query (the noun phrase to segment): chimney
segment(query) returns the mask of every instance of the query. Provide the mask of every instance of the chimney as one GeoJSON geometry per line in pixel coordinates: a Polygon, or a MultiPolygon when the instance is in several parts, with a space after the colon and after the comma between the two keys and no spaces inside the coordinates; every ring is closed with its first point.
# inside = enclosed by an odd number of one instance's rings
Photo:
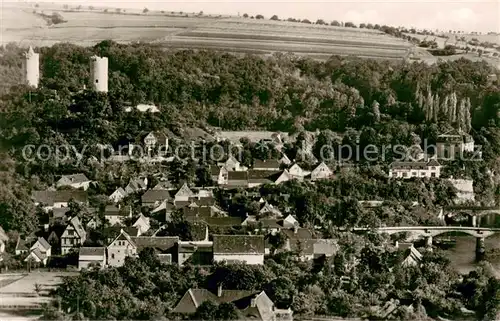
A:
{"type": "Polygon", "coordinates": [[[218,285],[217,292],[217,296],[220,297],[222,296],[222,283],[218,285]]]}

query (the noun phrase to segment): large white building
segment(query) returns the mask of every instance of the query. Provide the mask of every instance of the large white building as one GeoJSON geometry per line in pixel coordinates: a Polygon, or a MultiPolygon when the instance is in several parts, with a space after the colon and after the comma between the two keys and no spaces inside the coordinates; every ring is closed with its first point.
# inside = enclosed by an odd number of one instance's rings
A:
{"type": "Polygon", "coordinates": [[[26,83],[30,86],[37,88],[39,81],[39,54],[34,52],[33,48],[30,45],[28,52],[25,53],[24,68],[24,79],[26,83]]]}
{"type": "Polygon", "coordinates": [[[436,160],[432,159],[427,162],[412,162],[408,161],[402,162],[393,162],[390,167],[389,172],[389,177],[394,178],[401,178],[405,179],[414,178],[440,178],[441,165],[436,160]]]}
{"type": "Polygon", "coordinates": [[[91,56],[91,79],[92,85],[95,91],[100,92],[108,92],[108,59],[109,58],[105,57],[91,56]]]}

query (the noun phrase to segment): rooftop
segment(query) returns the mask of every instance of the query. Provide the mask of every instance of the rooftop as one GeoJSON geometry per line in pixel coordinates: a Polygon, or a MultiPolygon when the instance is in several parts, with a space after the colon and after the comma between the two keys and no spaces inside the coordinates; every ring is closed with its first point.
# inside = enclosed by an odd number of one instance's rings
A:
{"type": "Polygon", "coordinates": [[[214,249],[214,253],[239,254],[264,254],[265,246],[264,240],[264,236],[260,235],[214,235],[213,238],[214,249]]]}

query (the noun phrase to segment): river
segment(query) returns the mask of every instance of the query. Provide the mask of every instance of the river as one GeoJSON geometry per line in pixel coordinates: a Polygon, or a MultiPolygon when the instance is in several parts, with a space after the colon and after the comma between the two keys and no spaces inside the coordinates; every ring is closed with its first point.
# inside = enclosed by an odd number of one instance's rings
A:
{"type": "MultiPolygon", "coordinates": [[[[475,260],[476,239],[472,236],[463,234],[459,235],[455,234],[455,235],[440,236],[435,238],[437,240],[450,238],[456,240],[456,245],[446,250],[447,257],[450,259],[452,267],[453,265],[457,271],[461,273],[467,273],[472,270],[477,266],[477,262],[475,260]]],[[[500,228],[500,216],[494,214],[490,214],[481,218],[482,219],[478,222],[480,227],[492,227],[500,228]]],[[[487,254],[491,250],[496,249],[500,249],[500,233],[499,233],[485,239],[485,246],[487,254]]],[[[496,269],[500,271],[500,260],[491,261],[487,259],[496,269]]]]}

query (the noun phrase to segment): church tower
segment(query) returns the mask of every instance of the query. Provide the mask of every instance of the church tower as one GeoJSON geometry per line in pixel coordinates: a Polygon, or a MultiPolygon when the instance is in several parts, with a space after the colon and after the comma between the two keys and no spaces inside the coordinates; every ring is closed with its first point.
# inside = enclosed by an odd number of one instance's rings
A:
{"type": "Polygon", "coordinates": [[[108,59],[109,58],[105,57],[91,56],[91,79],[92,85],[95,91],[100,92],[108,92],[108,59]]]}
{"type": "Polygon", "coordinates": [[[30,46],[28,51],[24,55],[25,57],[23,69],[24,73],[24,80],[26,84],[33,87],[38,88],[39,78],[39,54],[34,52],[33,48],[30,46]]]}

